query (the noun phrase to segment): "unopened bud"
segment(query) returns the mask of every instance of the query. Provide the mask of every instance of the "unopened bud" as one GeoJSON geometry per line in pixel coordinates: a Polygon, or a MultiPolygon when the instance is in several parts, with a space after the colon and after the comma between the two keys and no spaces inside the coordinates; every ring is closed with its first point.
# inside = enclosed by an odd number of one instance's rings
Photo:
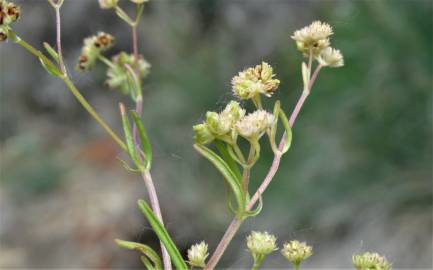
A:
{"type": "Polygon", "coordinates": [[[188,262],[191,266],[200,267],[205,267],[205,261],[209,254],[208,251],[208,246],[203,240],[201,243],[193,245],[187,252],[188,258],[188,262]]]}

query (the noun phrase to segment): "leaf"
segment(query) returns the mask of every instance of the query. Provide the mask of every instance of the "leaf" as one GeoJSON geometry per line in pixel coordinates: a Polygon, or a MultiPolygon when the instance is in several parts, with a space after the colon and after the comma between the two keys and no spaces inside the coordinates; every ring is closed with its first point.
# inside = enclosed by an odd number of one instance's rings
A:
{"type": "Polygon", "coordinates": [[[44,42],[43,45],[46,50],[50,55],[56,62],[58,65],[60,61],[59,62],[59,57],[57,52],[46,42],[44,42]]]}
{"type": "Polygon", "coordinates": [[[45,59],[41,58],[39,58],[41,64],[46,71],[51,75],[55,77],[59,77],[63,74],[62,73],[58,68],[53,65],[53,63],[45,61],[45,59]]]}
{"type": "Polygon", "coordinates": [[[126,114],[124,106],[121,102],[119,105],[122,121],[126,142],[127,150],[130,157],[135,164],[140,168],[141,166],[140,162],[138,158],[133,139],[131,130],[131,126],[127,115],[126,114]]]}
{"type": "Polygon", "coordinates": [[[127,72],[126,74],[128,87],[129,87],[129,91],[131,95],[131,97],[135,102],[137,99],[137,98],[142,96],[141,89],[141,82],[136,73],[130,65],[126,64],[125,63],[125,67],[127,72]]]}
{"type": "Polygon", "coordinates": [[[284,147],[282,151],[283,154],[287,152],[290,148],[292,139],[292,132],[290,124],[287,117],[282,109],[280,109],[280,111],[279,115],[286,132],[285,143],[284,147]]]}
{"type": "Polygon", "coordinates": [[[261,211],[263,207],[263,202],[261,194],[259,197],[259,203],[255,210],[247,211],[245,212],[243,217],[245,218],[248,217],[254,217],[258,215],[261,211]]]}
{"type": "Polygon", "coordinates": [[[162,269],[162,265],[161,260],[158,254],[150,247],[144,244],[140,243],[133,242],[121,240],[119,239],[115,239],[115,241],[119,247],[126,248],[124,249],[134,250],[138,251],[142,253],[148,258],[151,260],[154,266],[154,269],[162,269]]]}
{"type": "Polygon", "coordinates": [[[238,211],[240,215],[244,211],[245,207],[245,198],[244,194],[240,185],[241,180],[236,177],[236,175],[230,168],[225,161],[218,156],[218,155],[208,148],[202,145],[194,144],[194,148],[202,155],[211,162],[224,177],[229,185],[235,196],[238,206],[238,211]]]}
{"type": "Polygon", "coordinates": [[[120,158],[116,158],[121,162],[121,165],[128,171],[135,173],[141,172],[141,170],[137,168],[138,169],[135,169],[130,166],[129,165],[128,163],[120,158]]]}
{"type": "Polygon", "coordinates": [[[231,146],[227,145],[223,145],[225,144],[221,141],[217,140],[216,139],[215,144],[216,146],[223,158],[223,160],[225,160],[230,168],[234,173],[238,179],[241,179],[242,176],[239,168],[236,163],[237,161],[238,163],[240,162],[236,157],[236,161],[232,156],[229,151],[231,146]]]}
{"type": "Polygon", "coordinates": [[[140,139],[141,145],[143,149],[144,157],[146,162],[145,167],[146,165],[146,169],[150,169],[152,160],[152,148],[147,135],[144,127],[138,115],[135,111],[132,111],[131,114],[134,122],[137,128],[140,139]]]}
{"type": "Polygon", "coordinates": [[[149,260],[144,256],[141,256],[140,258],[142,262],[147,269],[148,270],[155,270],[155,266],[154,268],[153,266],[149,260]]]}
{"type": "Polygon", "coordinates": [[[159,239],[164,245],[166,249],[170,256],[173,263],[177,269],[188,269],[188,268],[179,251],[167,232],[163,225],[159,222],[157,218],[154,214],[151,209],[148,205],[144,200],[139,200],[138,203],[139,207],[143,213],[159,239]]]}

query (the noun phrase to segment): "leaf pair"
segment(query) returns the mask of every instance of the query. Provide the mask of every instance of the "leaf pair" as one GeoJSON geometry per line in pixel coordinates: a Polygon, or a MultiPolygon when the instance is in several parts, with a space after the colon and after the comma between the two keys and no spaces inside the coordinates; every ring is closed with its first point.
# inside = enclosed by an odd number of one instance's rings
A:
{"type": "Polygon", "coordinates": [[[135,141],[131,126],[123,104],[119,104],[120,110],[125,137],[126,140],[127,152],[129,156],[137,168],[138,169],[132,169],[128,166],[124,166],[129,170],[134,171],[138,171],[142,172],[150,169],[152,160],[152,151],[150,143],[144,127],[138,115],[135,111],[131,111],[131,115],[138,132],[139,137],[139,141],[135,141]]]}
{"type": "Polygon", "coordinates": [[[292,133],[290,124],[288,119],[286,115],[282,109],[279,101],[277,101],[274,106],[273,114],[276,119],[280,119],[285,130],[285,138],[284,147],[281,151],[279,150],[277,145],[276,144],[276,133],[278,125],[278,121],[276,121],[274,125],[271,128],[270,134],[269,135],[270,143],[274,153],[277,154],[277,153],[281,155],[285,153],[290,149],[292,138],[292,133]]]}

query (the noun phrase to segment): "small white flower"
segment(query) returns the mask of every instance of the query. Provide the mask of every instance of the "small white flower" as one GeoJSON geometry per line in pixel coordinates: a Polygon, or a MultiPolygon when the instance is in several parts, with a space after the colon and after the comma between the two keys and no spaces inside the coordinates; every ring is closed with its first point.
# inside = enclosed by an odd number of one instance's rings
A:
{"type": "Polygon", "coordinates": [[[285,245],[281,251],[282,255],[289,261],[295,265],[298,265],[313,254],[312,249],[312,247],[307,245],[305,242],[300,242],[296,240],[283,244],[285,245]]]}
{"type": "Polygon", "coordinates": [[[232,80],[232,89],[234,94],[241,99],[250,99],[254,97],[259,94],[263,94],[270,97],[274,91],[278,88],[280,81],[273,78],[275,75],[271,66],[265,62],[260,63],[262,64],[247,69],[238,73],[232,80]]]}
{"type": "Polygon", "coordinates": [[[235,101],[231,101],[221,113],[211,112],[206,113],[206,122],[210,131],[216,136],[222,136],[228,134],[233,128],[235,124],[238,120],[244,116],[246,111],[240,107],[239,103],[235,101]]]}
{"type": "Polygon", "coordinates": [[[276,237],[273,235],[269,234],[266,232],[260,232],[252,231],[250,235],[248,236],[247,237],[247,246],[248,248],[255,258],[262,255],[267,255],[274,251],[278,249],[276,243],[276,237]]]}
{"type": "Polygon", "coordinates": [[[313,23],[299,30],[295,31],[291,38],[295,40],[298,48],[303,53],[308,56],[310,51],[316,56],[325,48],[329,46],[330,42],[329,43],[329,38],[333,33],[332,27],[329,24],[318,21],[314,21],[313,23]]]}
{"type": "Polygon", "coordinates": [[[319,63],[323,66],[336,67],[340,67],[344,65],[344,61],[343,56],[339,50],[329,47],[322,50],[322,51],[317,59],[319,63]]]}
{"type": "Polygon", "coordinates": [[[391,265],[387,260],[385,257],[381,256],[377,253],[373,253],[367,252],[366,253],[357,255],[354,255],[352,258],[353,264],[357,270],[389,270],[391,269],[391,265]]]}
{"type": "Polygon", "coordinates": [[[208,255],[209,255],[208,250],[208,246],[203,240],[201,243],[193,245],[187,252],[188,259],[188,263],[193,266],[200,267],[205,267],[205,261],[208,255]]]}
{"type": "Polygon", "coordinates": [[[235,126],[237,132],[243,137],[247,139],[254,140],[258,140],[266,131],[268,129],[275,123],[275,116],[263,110],[258,110],[245,116],[238,121],[235,126]]]}

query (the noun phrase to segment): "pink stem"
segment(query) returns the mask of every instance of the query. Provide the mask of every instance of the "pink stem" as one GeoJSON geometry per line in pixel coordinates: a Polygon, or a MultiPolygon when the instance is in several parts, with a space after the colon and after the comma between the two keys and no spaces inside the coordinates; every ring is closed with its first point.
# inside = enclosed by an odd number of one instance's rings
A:
{"type": "Polygon", "coordinates": [[[61,37],[61,21],[60,10],[60,6],[56,6],[55,8],[56,18],[56,35],[57,49],[60,67],[61,70],[63,74],[66,74],[66,70],[63,58],[62,50],[61,37]]]}
{"type": "MultiPolygon", "coordinates": [[[[239,229],[243,221],[235,218],[232,221],[228,227],[224,235],[208,262],[208,263],[204,269],[209,270],[214,269],[231,241],[239,229]]],[[[266,176],[256,192],[251,199],[247,205],[246,208],[247,211],[251,210],[260,197],[264,192],[269,185],[278,170],[282,155],[283,154],[277,153],[274,157],[272,164],[266,176]]],[[[295,108],[290,117],[289,123],[292,128],[302,107],[312,88],[322,66],[318,65],[310,80],[309,88],[308,92],[303,92],[296,105],[295,108]]],[[[285,145],[285,139],[286,133],[284,133],[278,147],[281,153],[285,145]]]]}

